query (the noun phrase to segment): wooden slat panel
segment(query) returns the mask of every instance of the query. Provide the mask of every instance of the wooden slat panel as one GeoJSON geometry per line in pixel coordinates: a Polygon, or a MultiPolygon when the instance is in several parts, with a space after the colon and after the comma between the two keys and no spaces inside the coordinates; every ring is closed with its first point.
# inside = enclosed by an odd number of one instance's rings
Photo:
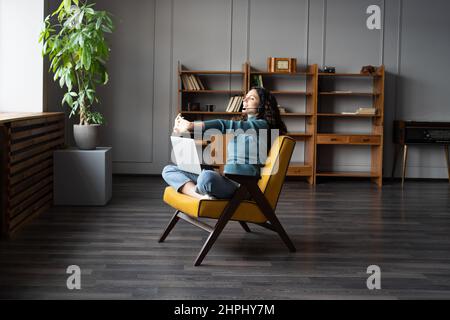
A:
{"type": "Polygon", "coordinates": [[[44,153],[38,155],[25,161],[15,165],[11,167],[11,174],[14,174],[18,172],[31,166],[35,165],[41,161],[53,156],[53,151],[55,150],[51,150],[44,153]]]}
{"type": "Polygon", "coordinates": [[[9,196],[8,192],[9,182],[9,155],[10,141],[9,137],[10,133],[10,128],[6,125],[0,125],[0,159],[1,163],[0,180],[0,231],[2,235],[7,235],[9,228],[9,220],[7,214],[9,203],[9,196]]]}
{"type": "Polygon", "coordinates": [[[11,135],[11,139],[13,140],[22,139],[20,138],[30,137],[54,131],[60,129],[64,127],[64,124],[61,122],[55,124],[38,128],[28,130],[24,131],[14,132],[11,135]]]}
{"type": "Polygon", "coordinates": [[[0,112],[0,124],[7,124],[9,125],[14,122],[34,119],[41,118],[48,118],[58,116],[64,117],[64,113],[60,112],[35,112],[31,113],[29,112],[9,112],[3,113],[5,112],[0,112]]]}
{"type": "Polygon", "coordinates": [[[37,173],[29,178],[21,181],[13,187],[10,187],[10,193],[11,197],[13,197],[27,188],[44,179],[48,176],[51,176],[53,173],[53,169],[52,167],[48,167],[47,169],[41,170],[36,171],[37,173]]]}
{"type": "Polygon", "coordinates": [[[22,225],[31,219],[45,211],[51,206],[53,195],[54,194],[50,193],[36,203],[25,211],[11,220],[11,229],[15,229],[19,224],[22,225]]]}
{"type": "Polygon", "coordinates": [[[44,169],[53,165],[53,158],[44,161],[32,167],[31,167],[25,171],[21,172],[20,173],[15,175],[10,178],[10,185],[13,186],[18,183],[32,176],[38,172],[44,169]]]}
{"type": "Polygon", "coordinates": [[[13,165],[16,163],[35,155],[40,154],[51,149],[54,149],[54,147],[59,146],[64,144],[64,140],[65,139],[61,138],[60,139],[47,142],[47,143],[40,145],[37,146],[31,149],[21,153],[14,155],[11,156],[11,162],[13,165]]]}
{"type": "Polygon", "coordinates": [[[54,117],[40,118],[27,120],[19,121],[15,121],[11,123],[11,128],[16,128],[41,124],[48,124],[54,122],[63,121],[65,117],[61,116],[52,116],[54,117]]]}
{"type": "Polygon", "coordinates": [[[20,142],[21,143],[16,143],[11,146],[11,152],[16,152],[36,144],[38,144],[46,141],[56,139],[54,138],[64,137],[64,132],[63,130],[59,130],[59,131],[46,135],[35,138],[34,138],[20,142]]]}
{"type": "Polygon", "coordinates": [[[60,148],[65,142],[65,134],[64,127],[65,123],[64,114],[58,113],[43,113],[41,114],[11,114],[6,118],[2,114],[4,126],[7,130],[8,134],[2,142],[2,152],[5,158],[2,171],[3,176],[2,183],[2,199],[1,230],[3,235],[10,236],[34,217],[48,209],[52,205],[53,193],[53,151],[60,148]]]}
{"type": "Polygon", "coordinates": [[[44,187],[44,188],[40,189],[35,193],[30,196],[25,200],[19,203],[15,206],[10,209],[9,212],[10,218],[14,218],[17,215],[25,210],[47,194],[52,193],[52,189],[53,185],[49,184],[44,187]]]}
{"type": "Polygon", "coordinates": [[[22,201],[23,201],[36,192],[41,188],[45,187],[48,184],[53,181],[53,175],[42,180],[38,183],[29,188],[22,192],[16,195],[15,197],[11,198],[10,207],[11,208],[16,206],[22,201]]]}

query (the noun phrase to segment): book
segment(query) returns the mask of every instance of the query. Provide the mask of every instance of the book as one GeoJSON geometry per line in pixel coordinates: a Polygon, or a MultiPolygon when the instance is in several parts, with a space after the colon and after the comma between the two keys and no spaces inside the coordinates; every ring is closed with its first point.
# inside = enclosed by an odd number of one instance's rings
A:
{"type": "Polygon", "coordinates": [[[191,90],[189,83],[188,78],[186,74],[183,74],[181,77],[182,82],[184,90],[191,90]]]}
{"type": "Polygon", "coordinates": [[[335,90],[337,91],[326,92],[329,93],[344,94],[349,93],[353,93],[352,91],[348,90],[335,90]]]}
{"type": "Polygon", "coordinates": [[[231,112],[231,107],[234,101],[235,97],[233,96],[234,97],[230,97],[228,104],[225,110],[227,112],[231,112]]]}
{"type": "Polygon", "coordinates": [[[376,114],[376,109],[374,108],[359,108],[357,111],[358,114],[368,114],[372,115],[376,114]]]}
{"type": "Polygon", "coordinates": [[[235,96],[233,102],[233,103],[230,109],[230,112],[235,112],[237,104],[238,104],[239,96],[235,96]]]}
{"type": "Polygon", "coordinates": [[[237,112],[239,110],[241,102],[242,102],[241,97],[237,96],[235,96],[234,95],[232,104],[230,108],[230,112],[237,112]]]}
{"type": "Polygon", "coordinates": [[[197,81],[197,80],[196,76],[192,75],[190,75],[190,76],[192,80],[194,90],[200,90],[200,87],[197,81]]]}
{"type": "Polygon", "coordinates": [[[189,90],[195,90],[195,84],[193,82],[192,77],[191,75],[187,75],[186,74],[189,85],[189,90]]]}
{"type": "Polygon", "coordinates": [[[196,79],[200,87],[200,90],[206,90],[206,88],[198,75],[197,77],[196,75],[196,79]]]}
{"type": "Polygon", "coordinates": [[[258,86],[260,87],[264,87],[263,82],[263,80],[262,75],[258,75],[258,86]]]}
{"type": "Polygon", "coordinates": [[[251,86],[254,87],[264,87],[263,82],[263,80],[262,75],[253,75],[252,77],[251,86]]]}
{"type": "Polygon", "coordinates": [[[234,112],[238,112],[240,111],[243,100],[243,97],[242,96],[238,96],[237,102],[235,106],[234,112]]]}

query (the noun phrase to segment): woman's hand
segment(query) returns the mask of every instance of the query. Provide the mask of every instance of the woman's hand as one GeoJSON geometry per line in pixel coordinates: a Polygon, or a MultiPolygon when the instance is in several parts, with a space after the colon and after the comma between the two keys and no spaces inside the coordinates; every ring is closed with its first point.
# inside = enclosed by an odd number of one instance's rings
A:
{"type": "Polygon", "coordinates": [[[193,127],[193,123],[184,119],[180,114],[178,114],[175,120],[174,127],[173,129],[174,133],[183,133],[191,131],[193,127]]]}

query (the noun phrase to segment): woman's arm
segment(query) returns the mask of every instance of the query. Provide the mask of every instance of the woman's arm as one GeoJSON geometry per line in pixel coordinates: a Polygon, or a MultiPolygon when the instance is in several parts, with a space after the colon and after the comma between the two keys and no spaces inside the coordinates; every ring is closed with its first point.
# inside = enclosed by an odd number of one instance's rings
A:
{"type": "Polygon", "coordinates": [[[199,126],[203,132],[205,127],[204,122],[200,121],[191,122],[185,119],[179,114],[178,115],[175,120],[174,131],[175,132],[179,133],[188,132],[192,132],[196,126],[199,126]]]}
{"type": "Polygon", "coordinates": [[[178,132],[192,132],[197,126],[202,132],[209,129],[216,129],[224,133],[228,130],[233,129],[231,130],[243,129],[244,131],[250,129],[268,129],[267,122],[264,120],[257,120],[250,123],[249,121],[240,121],[224,120],[220,119],[203,121],[197,121],[191,122],[178,115],[175,121],[175,126],[173,131],[178,130],[178,132]]]}

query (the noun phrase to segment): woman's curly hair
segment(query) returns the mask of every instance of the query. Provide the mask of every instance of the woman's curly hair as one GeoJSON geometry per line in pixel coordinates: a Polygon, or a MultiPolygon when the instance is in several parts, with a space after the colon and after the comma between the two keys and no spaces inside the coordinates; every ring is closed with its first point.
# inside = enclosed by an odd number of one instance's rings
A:
{"type": "MultiPolygon", "coordinates": [[[[285,124],[282,120],[280,114],[277,101],[273,94],[269,93],[271,92],[265,88],[261,87],[252,87],[251,90],[256,90],[259,97],[260,103],[258,107],[258,112],[257,119],[265,119],[268,124],[270,129],[277,129],[280,131],[280,135],[283,135],[287,133],[287,129],[285,124]]],[[[233,120],[247,120],[247,114],[242,114],[244,115],[233,118],[233,120]]]]}

